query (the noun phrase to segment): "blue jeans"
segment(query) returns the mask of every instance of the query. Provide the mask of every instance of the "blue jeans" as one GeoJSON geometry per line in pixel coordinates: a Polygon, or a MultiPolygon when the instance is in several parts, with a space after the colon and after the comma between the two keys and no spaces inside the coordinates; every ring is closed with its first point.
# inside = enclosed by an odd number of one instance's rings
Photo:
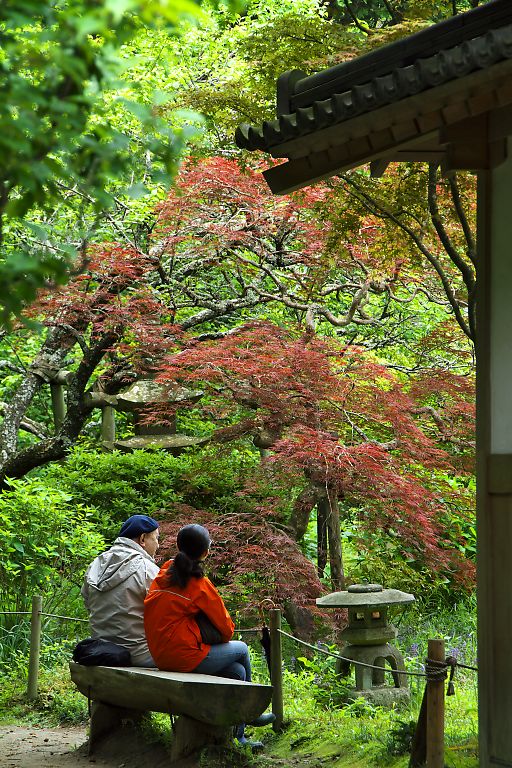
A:
{"type": "Polygon", "coordinates": [[[218,675],[222,677],[244,681],[251,681],[251,670],[250,659],[247,645],[241,641],[228,641],[230,642],[212,645],[208,654],[198,666],[192,672],[210,675],[218,675]]]}

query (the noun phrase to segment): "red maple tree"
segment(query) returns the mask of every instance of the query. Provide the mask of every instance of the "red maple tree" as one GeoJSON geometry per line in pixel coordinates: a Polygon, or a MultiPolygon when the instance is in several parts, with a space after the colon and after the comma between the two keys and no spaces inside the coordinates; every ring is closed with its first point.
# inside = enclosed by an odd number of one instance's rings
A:
{"type": "Polygon", "coordinates": [[[213,543],[206,565],[208,574],[222,591],[223,597],[238,626],[259,625],[260,621],[259,610],[262,605],[269,606],[269,602],[282,609],[289,624],[299,636],[309,638],[315,633],[315,618],[321,620],[323,624],[330,622],[332,617],[321,612],[315,605],[315,600],[324,590],[317,575],[314,565],[303,553],[298,545],[285,530],[278,527],[269,511],[258,514],[213,514],[182,504],[175,504],[170,508],[161,511],[158,516],[163,543],[158,556],[164,560],[174,556],[176,552],[176,536],[179,529],[192,521],[207,526],[213,543]]]}
{"type": "MultiPolygon", "coordinates": [[[[208,415],[224,420],[231,413],[232,423],[218,429],[215,438],[221,440],[249,434],[263,451],[272,450],[267,460],[301,470],[317,492],[312,504],[302,510],[302,519],[292,519],[290,523],[298,538],[303,534],[311,508],[320,496],[325,500],[332,575],[335,587],[343,584],[337,501],[342,498],[358,508],[362,526],[370,531],[376,527],[399,536],[405,554],[412,552],[432,568],[443,568],[463,579],[470,576],[471,567],[443,544],[447,539],[442,521],[443,506],[438,489],[429,484],[425,470],[451,469],[450,454],[439,444],[448,440],[447,429],[431,436],[417,419],[425,416],[425,407],[417,403],[416,394],[426,398],[425,387],[407,391],[395,375],[360,349],[320,338],[308,333],[293,333],[266,322],[248,324],[220,340],[198,344],[193,342],[181,352],[168,358],[158,379],[172,388],[177,383],[199,383],[208,396],[208,415]]],[[[461,409],[465,413],[467,430],[470,407],[467,401],[461,409]]],[[[154,418],[165,418],[165,410],[159,409],[154,418]]],[[[437,419],[444,425],[442,413],[437,412],[437,419]]],[[[437,426],[433,419],[428,428],[437,426]]]]}

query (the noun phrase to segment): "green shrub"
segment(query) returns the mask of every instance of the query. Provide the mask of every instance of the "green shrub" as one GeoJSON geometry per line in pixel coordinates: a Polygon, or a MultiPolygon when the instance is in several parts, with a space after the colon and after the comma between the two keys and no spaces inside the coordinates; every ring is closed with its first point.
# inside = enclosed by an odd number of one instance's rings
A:
{"type": "MultiPolygon", "coordinates": [[[[72,499],[71,495],[46,483],[40,478],[28,479],[9,481],[9,489],[0,495],[0,535],[3,555],[0,561],[0,611],[30,611],[32,595],[38,593],[43,595],[43,609],[47,612],[62,612],[75,607],[85,566],[104,548],[104,541],[97,529],[90,509],[72,499]]],[[[19,624],[19,617],[1,617],[6,628],[19,624]]]]}
{"type": "Polygon", "coordinates": [[[20,653],[8,669],[0,670],[0,720],[11,722],[37,724],[48,726],[55,726],[65,724],[81,725],[88,722],[88,706],[86,697],[80,694],[70,679],[67,664],[54,665],[49,669],[42,664],[38,682],[39,693],[35,700],[28,701],[26,695],[28,657],[20,653]]]}
{"type": "Polygon", "coordinates": [[[60,669],[45,673],[41,680],[41,688],[37,703],[37,707],[41,713],[47,714],[51,723],[80,725],[87,723],[89,719],[87,699],[79,692],[69,679],[69,670],[65,667],[60,669]]]}
{"type": "Polygon", "coordinates": [[[248,468],[258,460],[253,452],[234,449],[224,454],[210,448],[188,451],[177,457],[158,451],[135,451],[131,453],[97,453],[78,447],[69,456],[65,463],[51,466],[46,472],[44,482],[50,486],[65,489],[71,498],[94,509],[100,529],[107,540],[113,540],[117,534],[119,524],[133,514],[145,514],[158,517],[158,512],[178,502],[201,508],[212,508],[222,511],[240,507],[241,501],[234,495],[242,487],[248,468]]]}

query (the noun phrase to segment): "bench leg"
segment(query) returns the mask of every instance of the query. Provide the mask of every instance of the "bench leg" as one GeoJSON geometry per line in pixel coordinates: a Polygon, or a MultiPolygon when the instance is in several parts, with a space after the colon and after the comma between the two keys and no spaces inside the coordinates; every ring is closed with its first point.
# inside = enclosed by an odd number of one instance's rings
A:
{"type": "Polygon", "coordinates": [[[122,720],[131,720],[137,723],[144,714],[138,711],[107,705],[101,702],[92,700],[91,705],[91,714],[88,750],[89,755],[92,755],[98,744],[122,725],[122,720]]]}
{"type": "Polygon", "coordinates": [[[208,725],[183,715],[178,717],[173,726],[173,736],[171,748],[171,762],[178,761],[191,755],[199,751],[206,746],[229,746],[233,740],[233,728],[231,727],[208,725]]]}

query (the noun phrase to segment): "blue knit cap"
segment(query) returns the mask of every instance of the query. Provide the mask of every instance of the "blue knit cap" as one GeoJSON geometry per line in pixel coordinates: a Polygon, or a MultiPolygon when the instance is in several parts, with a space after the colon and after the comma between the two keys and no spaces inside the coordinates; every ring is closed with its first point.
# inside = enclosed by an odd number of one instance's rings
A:
{"type": "Polygon", "coordinates": [[[136,539],[143,533],[149,533],[157,529],[159,526],[158,522],[149,516],[137,514],[128,518],[123,524],[119,533],[120,536],[132,539],[136,539]]]}

